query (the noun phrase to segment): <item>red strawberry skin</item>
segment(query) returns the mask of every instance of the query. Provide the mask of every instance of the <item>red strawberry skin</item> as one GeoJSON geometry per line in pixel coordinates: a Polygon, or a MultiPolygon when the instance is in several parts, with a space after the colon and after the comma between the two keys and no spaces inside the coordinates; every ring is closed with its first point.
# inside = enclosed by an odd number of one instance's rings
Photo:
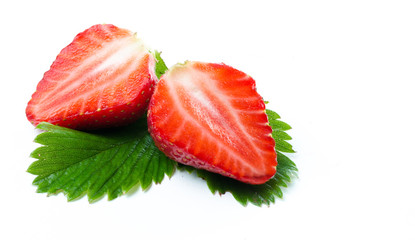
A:
{"type": "Polygon", "coordinates": [[[172,159],[181,163],[227,176],[249,184],[262,184],[274,176],[277,164],[275,148],[275,142],[271,135],[272,131],[265,110],[265,105],[260,95],[256,92],[255,81],[249,76],[242,72],[224,64],[219,64],[196,62],[188,62],[175,66],[162,76],[151,99],[148,114],[148,121],[149,131],[159,149],[172,159]]]}
{"type": "Polygon", "coordinates": [[[124,125],[135,121],[146,111],[157,80],[154,70],[155,60],[140,40],[136,38],[135,34],[127,30],[108,24],[93,26],[77,35],[72,42],[60,52],[48,71],[44,75],[26,108],[26,114],[29,121],[35,126],[41,122],[46,122],[75,129],[87,130],[124,125]]]}

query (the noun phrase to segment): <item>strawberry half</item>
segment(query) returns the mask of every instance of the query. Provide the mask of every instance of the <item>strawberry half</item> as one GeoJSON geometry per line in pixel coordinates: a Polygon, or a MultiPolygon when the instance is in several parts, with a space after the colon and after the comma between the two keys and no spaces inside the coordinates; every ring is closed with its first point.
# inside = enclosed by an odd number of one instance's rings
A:
{"type": "Polygon", "coordinates": [[[140,40],[136,38],[135,34],[127,30],[119,28],[113,25],[106,24],[104,25],[95,25],[76,36],[71,44],[63,49],[39,83],[26,109],[26,114],[29,121],[35,125],[43,121],[70,128],[87,130],[128,124],[138,119],[146,110],[157,79],[155,72],[155,60],[140,40]]]}
{"type": "Polygon", "coordinates": [[[266,114],[264,101],[256,91],[255,82],[249,75],[224,64],[218,64],[195,62],[187,62],[175,66],[162,76],[150,101],[148,116],[149,131],[159,149],[172,159],[184,164],[214,172],[251,184],[262,184],[275,175],[277,164],[275,146],[275,142],[271,135],[272,131],[266,114]]]}

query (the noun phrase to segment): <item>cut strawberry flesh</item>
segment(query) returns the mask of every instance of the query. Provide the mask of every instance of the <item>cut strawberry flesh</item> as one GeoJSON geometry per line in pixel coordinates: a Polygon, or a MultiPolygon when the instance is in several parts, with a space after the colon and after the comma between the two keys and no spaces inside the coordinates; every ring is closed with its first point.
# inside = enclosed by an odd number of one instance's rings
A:
{"type": "Polygon", "coordinates": [[[267,115],[265,113],[265,105],[260,95],[256,92],[254,79],[242,72],[223,64],[212,64],[196,62],[188,62],[182,65],[177,65],[168,71],[161,79],[150,102],[148,116],[149,130],[158,147],[171,158],[181,163],[221,174],[251,184],[261,184],[267,181],[275,174],[277,165],[274,139],[271,135],[272,130],[268,123],[267,115]]]}
{"type": "Polygon", "coordinates": [[[71,44],[64,48],[39,83],[37,89],[27,107],[26,111],[28,119],[35,125],[43,121],[78,129],[92,129],[126,124],[135,120],[145,112],[150,98],[154,89],[153,87],[157,79],[154,72],[155,60],[140,40],[139,41],[131,31],[108,25],[96,25],[77,35],[71,44]]]}

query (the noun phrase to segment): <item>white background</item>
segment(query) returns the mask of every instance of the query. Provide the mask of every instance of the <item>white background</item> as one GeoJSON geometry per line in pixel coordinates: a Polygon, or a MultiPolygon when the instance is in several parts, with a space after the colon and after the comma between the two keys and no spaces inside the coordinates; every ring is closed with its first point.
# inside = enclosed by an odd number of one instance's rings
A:
{"type": "Polygon", "coordinates": [[[4,1],[0,2],[0,98],[1,120],[0,201],[0,239],[288,239],[415,239],[414,147],[415,139],[414,87],[415,75],[415,1],[350,0],[346,1],[198,1],[86,1],[4,1]],[[228,194],[221,196],[211,194],[204,182],[194,176],[178,172],[171,178],[145,192],[139,191],[109,202],[105,199],[90,205],[86,198],[68,204],[63,194],[48,197],[44,194],[38,194],[31,182],[35,177],[25,171],[33,160],[28,155],[38,146],[32,142],[37,133],[25,118],[25,107],[38,82],[62,48],[69,44],[77,33],[97,23],[110,23],[134,31],[151,47],[161,51],[168,66],[187,60],[223,62],[250,74],[257,82],[258,91],[271,103],[267,107],[278,112],[293,128],[290,132],[297,153],[291,156],[299,167],[299,176],[284,193],[285,197],[269,207],[241,206],[228,194]]]}

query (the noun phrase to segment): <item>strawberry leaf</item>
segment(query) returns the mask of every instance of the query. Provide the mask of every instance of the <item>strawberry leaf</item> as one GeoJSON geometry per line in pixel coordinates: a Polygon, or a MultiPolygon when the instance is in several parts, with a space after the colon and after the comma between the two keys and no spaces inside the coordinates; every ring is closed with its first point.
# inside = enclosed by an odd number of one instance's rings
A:
{"type": "Polygon", "coordinates": [[[160,78],[168,69],[164,61],[161,57],[161,52],[157,51],[155,51],[154,54],[154,56],[156,60],[155,71],[157,78],[160,78]]]}
{"type": "Polygon", "coordinates": [[[280,126],[284,129],[291,128],[288,124],[281,122],[279,115],[271,110],[267,110],[270,125],[273,130],[272,135],[276,142],[276,147],[278,158],[278,165],[276,175],[263,185],[251,185],[217,174],[179,164],[169,159],[160,151],[156,147],[147,130],[146,119],[141,119],[134,124],[123,128],[109,129],[88,133],[61,127],[46,123],[39,124],[37,128],[44,131],[35,138],[35,142],[43,145],[32,152],[31,157],[38,159],[30,165],[27,172],[38,175],[32,183],[38,187],[37,192],[52,194],[63,192],[69,201],[75,200],[87,194],[89,201],[93,202],[98,200],[107,194],[109,200],[114,199],[138,185],[144,190],[149,188],[152,183],[161,183],[165,175],[171,177],[178,165],[180,170],[185,170],[190,173],[196,171],[197,175],[205,180],[211,192],[220,194],[231,193],[236,200],[245,206],[249,203],[259,206],[274,204],[276,197],[283,198],[282,188],[286,188],[297,171],[296,164],[280,152],[293,152],[292,146],[285,141],[292,138],[280,126]]]}
{"type": "Polygon", "coordinates": [[[160,151],[156,147],[147,130],[146,119],[141,119],[137,122],[127,127],[115,129],[108,129],[100,132],[86,133],[57,126],[47,123],[40,123],[37,128],[46,131],[38,135],[34,141],[43,145],[32,152],[31,157],[38,159],[30,165],[27,172],[38,175],[32,184],[39,186],[37,192],[53,194],[63,191],[69,201],[80,198],[86,193],[90,202],[98,200],[107,193],[109,201],[114,199],[138,185],[144,190],[149,188],[153,182],[160,183],[166,175],[171,177],[176,166],[175,162],[169,159],[160,151]]]}
{"type": "Polygon", "coordinates": [[[235,199],[243,205],[246,206],[249,202],[257,206],[268,205],[275,202],[275,197],[282,198],[283,196],[282,188],[286,188],[298,170],[294,162],[280,152],[294,152],[291,145],[285,140],[290,140],[291,138],[285,131],[292,128],[289,125],[279,120],[280,116],[272,110],[266,110],[269,120],[269,124],[273,130],[272,135],[276,142],[276,147],[278,163],[277,171],[273,178],[261,185],[252,185],[240,182],[236,180],[219,175],[214,173],[199,169],[195,169],[191,167],[180,164],[178,165],[180,170],[185,170],[189,172],[196,171],[196,175],[206,180],[207,185],[212,193],[224,194],[227,192],[231,193],[235,199]]]}

